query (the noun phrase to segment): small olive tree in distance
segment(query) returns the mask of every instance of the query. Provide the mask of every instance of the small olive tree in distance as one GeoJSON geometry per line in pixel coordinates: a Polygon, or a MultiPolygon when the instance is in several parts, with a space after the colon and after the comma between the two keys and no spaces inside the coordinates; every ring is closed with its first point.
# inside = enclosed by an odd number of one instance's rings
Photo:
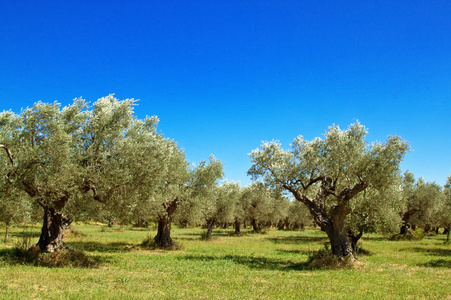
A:
{"type": "Polygon", "coordinates": [[[177,207],[182,203],[186,201],[195,201],[206,197],[217,184],[218,180],[223,177],[223,167],[221,161],[210,155],[209,161],[201,161],[194,169],[190,169],[184,157],[184,153],[174,147],[165,170],[166,174],[157,186],[152,198],[159,209],[158,212],[158,229],[157,234],[154,238],[154,242],[158,247],[165,248],[176,246],[170,235],[172,219],[177,207]]]}
{"type": "Polygon", "coordinates": [[[330,126],[322,138],[317,138],[311,141],[307,141],[301,136],[295,138],[290,150],[283,150],[277,141],[263,143],[260,148],[252,151],[249,155],[253,161],[248,173],[255,180],[262,178],[269,185],[282,187],[293,195],[295,199],[301,202],[307,206],[316,223],[325,231],[330,241],[333,254],[341,258],[346,257],[353,259],[353,252],[346,228],[346,217],[352,212],[350,202],[356,195],[369,188],[379,189],[392,184],[394,176],[398,176],[400,163],[409,148],[408,143],[396,136],[392,136],[384,143],[375,142],[369,145],[366,141],[367,129],[357,122],[344,131],[337,126],[330,126]]]}

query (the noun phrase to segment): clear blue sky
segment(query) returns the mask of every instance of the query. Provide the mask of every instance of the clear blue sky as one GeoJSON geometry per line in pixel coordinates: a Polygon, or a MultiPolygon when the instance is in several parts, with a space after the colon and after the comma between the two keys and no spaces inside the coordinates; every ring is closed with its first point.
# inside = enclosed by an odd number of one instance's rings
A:
{"type": "Polygon", "coordinates": [[[286,148],[298,134],[310,139],[322,135],[329,125],[336,124],[344,128],[357,119],[369,129],[369,141],[384,141],[388,135],[399,135],[410,142],[413,151],[407,155],[401,167],[427,179],[443,185],[451,171],[451,1],[150,1],[24,1],[1,0],[0,5],[0,111],[10,109],[17,112],[39,100],[46,102],[58,101],[67,106],[74,98],[81,97],[92,102],[113,92],[120,99],[131,98],[140,99],[136,112],[137,116],[158,115],[161,120],[159,127],[164,135],[177,141],[191,162],[197,162],[213,154],[224,162],[227,179],[249,183],[250,179],[246,174],[250,161],[247,154],[264,140],[279,139],[286,148]]]}

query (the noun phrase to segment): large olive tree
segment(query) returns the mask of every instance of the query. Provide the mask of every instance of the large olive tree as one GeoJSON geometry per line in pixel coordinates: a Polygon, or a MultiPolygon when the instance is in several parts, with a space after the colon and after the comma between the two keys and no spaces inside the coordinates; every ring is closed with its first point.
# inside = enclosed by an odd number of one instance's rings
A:
{"type": "Polygon", "coordinates": [[[39,102],[18,114],[7,112],[0,113],[0,137],[1,163],[7,182],[15,188],[25,192],[44,209],[43,224],[38,246],[42,252],[54,252],[65,248],[63,241],[63,230],[73,221],[65,215],[83,207],[90,207],[94,201],[100,203],[102,210],[109,210],[112,214],[124,217],[131,213],[129,210],[142,203],[142,199],[147,199],[158,190],[157,186],[163,181],[170,179],[164,171],[172,162],[170,158],[175,143],[164,138],[156,130],[157,118],[138,120],[133,116],[134,99],[119,101],[111,95],[100,99],[91,106],[81,99],[76,99],[72,105],[62,108],[59,103],[47,104],[39,102]]]}
{"type": "Polygon", "coordinates": [[[400,162],[409,148],[407,143],[397,136],[389,137],[385,143],[375,142],[369,145],[365,139],[367,132],[366,128],[358,123],[354,123],[344,131],[337,126],[330,126],[322,138],[317,138],[311,141],[306,141],[301,135],[295,139],[289,150],[282,149],[279,143],[274,141],[263,143],[260,148],[254,150],[249,154],[252,160],[252,164],[248,172],[254,179],[263,178],[267,184],[282,187],[293,195],[295,199],[305,204],[308,208],[315,221],[328,236],[330,241],[333,254],[340,257],[353,256],[353,252],[346,228],[346,218],[351,212],[351,201],[360,193],[369,188],[379,189],[392,184],[394,176],[398,176],[400,162]]]}

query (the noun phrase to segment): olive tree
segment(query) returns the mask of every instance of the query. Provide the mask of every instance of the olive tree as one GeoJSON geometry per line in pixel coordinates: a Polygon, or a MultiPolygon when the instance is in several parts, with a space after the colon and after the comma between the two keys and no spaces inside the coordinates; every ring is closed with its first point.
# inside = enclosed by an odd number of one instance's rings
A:
{"type": "Polygon", "coordinates": [[[434,182],[426,182],[421,176],[416,182],[414,188],[414,192],[412,196],[408,199],[407,210],[411,210],[415,211],[410,218],[410,223],[414,226],[423,227],[426,233],[430,230],[431,226],[436,226],[438,222],[437,218],[437,214],[435,214],[435,209],[439,204],[441,200],[442,194],[442,187],[434,182]]]}
{"type": "Polygon", "coordinates": [[[413,235],[409,228],[423,227],[426,233],[433,227],[441,226],[439,217],[440,215],[438,208],[442,202],[443,194],[442,187],[434,182],[427,182],[421,177],[416,180],[414,176],[411,172],[406,171],[404,174],[402,184],[404,201],[405,205],[402,211],[402,216],[403,224],[400,231],[401,234],[413,235]]]}
{"type": "Polygon", "coordinates": [[[89,207],[93,201],[100,203],[102,209],[111,211],[123,217],[127,215],[133,201],[148,196],[155,188],[157,179],[161,181],[157,174],[164,166],[158,159],[167,156],[166,148],[161,146],[169,143],[157,133],[155,127],[158,121],[156,118],[147,118],[142,121],[133,117],[134,99],[119,101],[111,95],[100,99],[91,107],[83,99],[75,99],[73,104],[61,109],[60,103],[47,104],[39,102],[32,107],[24,110],[18,115],[11,112],[3,112],[0,116],[0,147],[5,150],[1,158],[7,180],[12,186],[27,193],[31,199],[40,205],[44,212],[43,224],[39,241],[37,245],[42,252],[54,252],[65,248],[63,241],[63,231],[73,220],[65,216],[67,212],[73,212],[82,207],[89,207]]]}
{"type": "Polygon", "coordinates": [[[263,178],[268,185],[281,187],[290,192],[294,198],[307,206],[316,223],[325,231],[330,241],[333,254],[340,257],[353,256],[353,252],[346,228],[346,217],[352,212],[351,201],[360,193],[369,188],[379,189],[392,184],[394,177],[398,176],[400,162],[409,148],[407,142],[396,136],[390,136],[385,143],[375,142],[369,145],[365,139],[367,132],[366,128],[358,123],[350,125],[347,130],[342,130],[337,126],[330,126],[322,138],[317,138],[311,141],[307,141],[301,136],[295,138],[290,150],[282,149],[280,143],[275,141],[263,143],[260,148],[254,150],[249,154],[252,160],[252,164],[248,172],[254,179],[263,178]],[[315,190],[315,196],[311,196],[311,190],[315,190]]]}
{"type": "Polygon", "coordinates": [[[253,233],[261,233],[261,225],[268,220],[271,211],[272,205],[271,196],[272,198],[271,192],[266,185],[260,182],[253,182],[244,188],[243,192],[241,197],[247,199],[242,201],[248,204],[246,208],[246,218],[250,221],[253,228],[253,233]]]}
{"type": "Polygon", "coordinates": [[[180,203],[194,199],[204,198],[211,190],[216,185],[218,180],[223,177],[223,170],[222,163],[217,159],[210,155],[209,162],[201,161],[194,169],[190,169],[188,164],[184,157],[184,153],[174,145],[168,151],[170,154],[164,170],[165,174],[157,186],[157,190],[153,193],[152,200],[158,207],[158,230],[153,242],[160,247],[167,248],[177,245],[170,236],[172,219],[175,212],[180,203]]]}
{"type": "Polygon", "coordinates": [[[235,202],[239,195],[240,187],[239,183],[225,181],[222,185],[211,188],[199,201],[201,201],[201,211],[207,227],[207,231],[205,235],[205,239],[210,239],[213,229],[217,222],[221,222],[224,223],[233,221],[233,215],[235,202]]]}
{"type": "Polygon", "coordinates": [[[19,115],[9,112],[5,112],[0,115],[0,140],[7,155],[2,157],[2,163],[7,165],[6,175],[10,183],[15,187],[24,191],[42,207],[44,211],[43,225],[38,245],[41,251],[52,252],[64,248],[63,239],[63,230],[72,221],[63,215],[63,210],[66,204],[77,190],[80,179],[80,167],[73,155],[73,151],[78,135],[80,126],[85,120],[85,115],[81,112],[85,107],[85,103],[77,100],[73,105],[61,110],[59,103],[47,104],[38,102],[31,108],[25,110],[19,115]]]}

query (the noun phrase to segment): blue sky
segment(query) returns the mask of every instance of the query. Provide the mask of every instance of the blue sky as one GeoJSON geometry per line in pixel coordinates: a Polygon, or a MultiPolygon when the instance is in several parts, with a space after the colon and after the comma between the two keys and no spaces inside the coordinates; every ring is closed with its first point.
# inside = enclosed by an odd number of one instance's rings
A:
{"type": "Polygon", "coordinates": [[[157,114],[161,120],[159,127],[164,135],[177,141],[191,162],[197,162],[213,154],[224,162],[227,179],[249,183],[250,179],[246,174],[251,162],[247,154],[264,140],[279,139],[286,148],[298,134],[311,139],[324,133],[328,126],[336,124],[343,128],[358,120],[369,129],[368,141],[384,141],[388,135],[399,135],[408,141],[414,151],[407,154],[401,168],[443,185],[451,171],[451,2],[446,1],[128,1],[18,1],[2,0],[0,4],[0,111],[10,109],[17,112],[39,100],[46,102],[58,101],[66,105],[79,96],[92,102],[113,92],[118,99],[133,98],[141,100],[135,110],[138,117],[157,114]]]}

